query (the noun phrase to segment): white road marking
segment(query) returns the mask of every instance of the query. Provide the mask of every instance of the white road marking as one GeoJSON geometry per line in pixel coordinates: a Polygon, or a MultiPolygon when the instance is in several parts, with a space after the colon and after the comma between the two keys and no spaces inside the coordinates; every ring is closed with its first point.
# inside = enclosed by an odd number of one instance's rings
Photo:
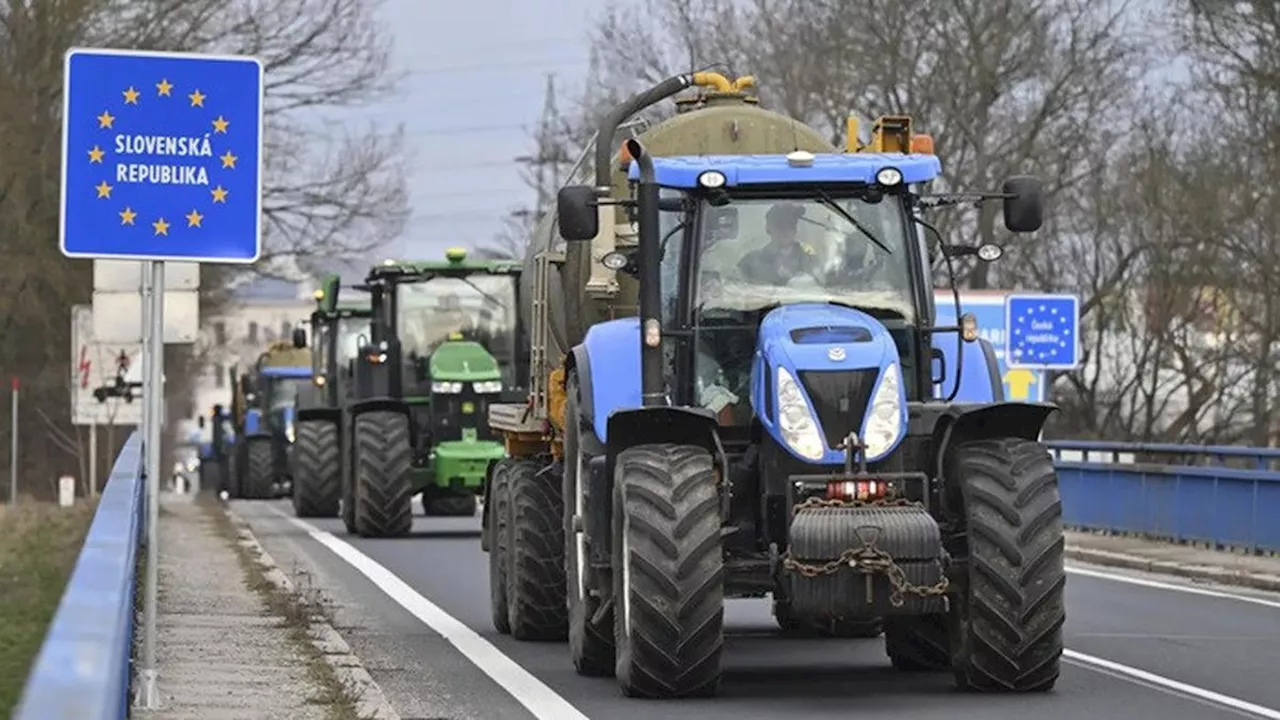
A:
{"type": "Polygon", "coordinates": [[[1273,608],[1280,609],[1280,601],[1271,600],[1247,595],[1237,594],[1186,585],[1158,581],[1144,578],[1101,571],[1070,565],[1066,568],[1068,573],[1140,586],[1222,599],[1227,599],[1250,603],[1273,608]]]}
{"type": "Polygon", "coordinates": [[[389,570],[348,543],[308,523],[293,517],[270,505],[262,505],[301,529],[364,575],[388,596],[449,642],[475,665],[505,690],[539,720],[589,720],[589,718],[558,694],[467,626],[424,597],[389,570]]]}
{"type": "Polygon", "coordinates": [[[1280,710],[1269,708],[1178,681],[1123,664],[1068,649],[1064,653],[1064,657],[1078,665],[1089,669],[1098,670],[1160,689],[1270,720],[1280,720],[1280,710]]]}

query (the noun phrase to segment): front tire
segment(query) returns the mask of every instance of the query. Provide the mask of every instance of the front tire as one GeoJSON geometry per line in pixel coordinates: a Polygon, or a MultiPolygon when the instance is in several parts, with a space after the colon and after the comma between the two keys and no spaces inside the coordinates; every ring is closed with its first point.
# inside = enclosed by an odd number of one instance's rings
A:
{"type": "Polygon", "coordinates": [[[566,383],[565,438],[565,467],[563,479],[565,554],[566,562],[569,646],[575,667],[579,674],[592,677],[606,677],[614,674],[616,661],[613,633],[613,610],[608,608],[598,623],[592,621],[599,612],[603,601],[598,594],[593,594],[593,579],[587,558],[591,558],[591,544],[584,531],[575,531],[573,519],[575,515],[584,517],[591,502],[589,483],[584,483],[585,459],[581,451],[581,418],[579,408],[577,371],[569,371],[566,383]]]}
{"type": "Polygon", "coordinates": [[[713,696],[717,692],[722,670],[724,594],[720,502],[712,457],[705,449],[694,446],[664,444],[635,446],[624,451],[617,458],[613,502],[613,588],[617,679],[626,696],[663,699],[713,696]]]}
{"type": "Polygon", "coordinates": [[[567,636],[566,588],[563,551],[564,545],[562,524],[563,504],[559,479],[553,473],[543,472],[538,462],[518,461],[511,466],[508,477],[510,496],[508,519],[511,534],[507,600],[512,637],[524,641],[564,641],[567,636]]]}
{"type": "Polygon", "coordinates": [[[410,487],[407,476],[410,467],[412,450],[409,440],[409,425],[407,416],[398,412],[373,411],[356,415],[354,423],[355,447],[355,520],[358,533],[365,537],[400,537],[408,534],[412,527],[412,511],[410,487]]]}
{"type": "Polygon", "coordinates": [[[335,423],[318,420],[298,423],[296,436],[291,455],[293,466],[292,501],[297,517],[334,517],[338,516],[342,490],[342,472],[338,430],[335,423]]]}
{"type": "Polygon", "coordinates": [[[246,446],[244,476],[244,483],[241,489],[243,498],[257,500],[271,499],[273,495],[272,481],[274,476],[274,461],[273,450],[270,439],[259,437],[246,440],[246,446]]]}
{"type": "Polygon", "coordinates": [[[1049,453],[1041,443],[1013,438],[967,442],[955,448],[952,478],[961,484],[968,549],[967,577],[956,596],[952,659],[956,682],[963,689],[988,692],[1044,692],[1052,689],[1059,675],[1063,646],[1062,629],[1065,619],[1065,580],[1062,508],[1056,473],[1049,453]]]}

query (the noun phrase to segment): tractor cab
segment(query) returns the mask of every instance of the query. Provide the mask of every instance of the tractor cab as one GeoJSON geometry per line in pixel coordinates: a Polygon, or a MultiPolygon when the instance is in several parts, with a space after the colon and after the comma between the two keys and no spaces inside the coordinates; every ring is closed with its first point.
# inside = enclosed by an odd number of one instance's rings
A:
{"type": "MultiPolygon", "coordinates": [[[[977,343],[976,323],[966,315],[957,327],[935,328],[930,251],[922,232],[922,197],[937,203],[1003,198],[1006,226],[1016,232],[1034,231],[1041,223],[1039,187],[1035,178],[1012,178],[1001,192],[963,196],[926,196],[923,189],[942,172],[928,136],[911,136],[909,118],[882,118],[875,126],[872,145],[841,153],[815,154],[800,150],[785,155],[648,157],[629,166],[636,199],[619,203],[631,207],[640,232],[638,246],[614,251],[600,260],[606,267],[633,275],[640,281],[641,318],[613,321],[636,326],[642,337],[639,361],[650,366],[633,377],[634,398],[618,398],[622,407],[661,404],[700,409],[714,420],[717,436],[729,453],[759,450],[749,475],[760,478],[762,492],[780,500],[802,483],[806,495],[828,493],[828,480],[854,460],[890,478],[930,438],[926,434],[895,454],[909,435],[910,406],[956,396],[942,380],[962,362],[985,368],[990,348],[977,343]]],[[[597,198],[593,187],[579,186],[562,189],[558,208],[562,233],[570,241],[589,239],[598,233],[598,206],[618,202],[597,198]]],[[[994,387],[967,383],[971,402],[992,402],[994,387]]],[[[583,343],[592,356],[592,344],[615,330],[605,323],[594,326],[583,343]]],[[[910,474],[908,495],[922,495],[924,472],[910,474]]],[[[998,256],[998,248],[974,249],[981,258],[998,256]]],[[[598,435],[606,435],[605,418],[597,411],[598,435]]],[[[635,140],[627,142],[632,155],[645,152],[635,140]]]]}
{"type": "Polygon", "coordinates": [[[339,275],[330,275],[313,294],[317,306],[308,320],[312,337],[308,338],[305,330],[299,328],[294,331],[293,344],[296,349],[312,345],[312,388],[298,408],[303,416],[332,417],[349,397],[354,364],[359,353],[361,341],[367,342],[370,335],[372,311],[368,295],[360,288],[342,288],[339,275]],[[358,293],[354,299],[339,297],[343,290],[358,293]]]}
{"type": "Polygon", "coordinates": [[[361,398],[383,395],[430,407],[430,418],[419,418],[423,428],[439,426],[447,439],[455,439],[458,412],[473,416],[470,425],[481,425],[487,405],[515,392],[527,382],[527,365],[518,354],[520,329],[516,292],[520,268],[515,262],[495,261],[468,262],[462,249],[449,250],[444,262],[402,263],[391,261],[371,269],[367,281],[373,304],[372,336],[356,340],[361,347],[356,368],[363,364],[367,372],[356,374],[372,386],[360,389],[361,398]]]}

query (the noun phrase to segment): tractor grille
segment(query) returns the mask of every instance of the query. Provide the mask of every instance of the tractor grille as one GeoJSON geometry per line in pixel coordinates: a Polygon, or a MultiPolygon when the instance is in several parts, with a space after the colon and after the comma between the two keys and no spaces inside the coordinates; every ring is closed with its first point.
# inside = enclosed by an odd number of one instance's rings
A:
{"type": "Polygon", "coordinates": [[[476,428],[478,440],[496,440],[496,433],[488,426],[488,405],[493,396],[476,394],[469,383],[464,383],[464,391],[459,394],[433,394],[432,399],[433,433],[436,441],[453,440],[461,440],[463,428],[476,428]],[[468,413],[463,411],[465,406],[472,411],[468,413]]]}
{"type": "Polygon", "coordinates": [[[860,431],[862,423],[878,373],[876,368],[852,371],[799,371],[799,378],[813,403],[817,418],[823,430],[828,447],[833,449],[845,440],[850,432],[860,431]]]}

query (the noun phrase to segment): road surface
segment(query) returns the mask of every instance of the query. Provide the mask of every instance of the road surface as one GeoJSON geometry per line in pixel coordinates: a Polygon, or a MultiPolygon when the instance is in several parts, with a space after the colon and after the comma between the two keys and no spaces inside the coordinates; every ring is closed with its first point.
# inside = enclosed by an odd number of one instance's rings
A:
{"type": "Polygon", "coordinates": [[[767,600],[731,600],[726,607],[726,667],[719,697],[710,700],[654,702],[623,698],[613,680],[578,677],[563,643],[520,643],[491,629],[486,555],[479,547],[479,519],[416,519],[412,538],[369,540],[345,535],[339,520],[296,521],[288,502],[235,502],[231,504],[285,571],[301,572],[336,604],[336,625],[404,720],[481,719],[591,720],[821,718],[871,717],[952,720],[956,718],[1060,720],[1211,720],[1246,717],[1280,719],[1280,596],[1184,584],[1171,579],[1074,565],[1067,584],[1066,661],[1055,691],[1046,695],[996,696],[957,693],[948,674],[903,674],[891,669],[880,641],[778,638],[767,600]]]}

